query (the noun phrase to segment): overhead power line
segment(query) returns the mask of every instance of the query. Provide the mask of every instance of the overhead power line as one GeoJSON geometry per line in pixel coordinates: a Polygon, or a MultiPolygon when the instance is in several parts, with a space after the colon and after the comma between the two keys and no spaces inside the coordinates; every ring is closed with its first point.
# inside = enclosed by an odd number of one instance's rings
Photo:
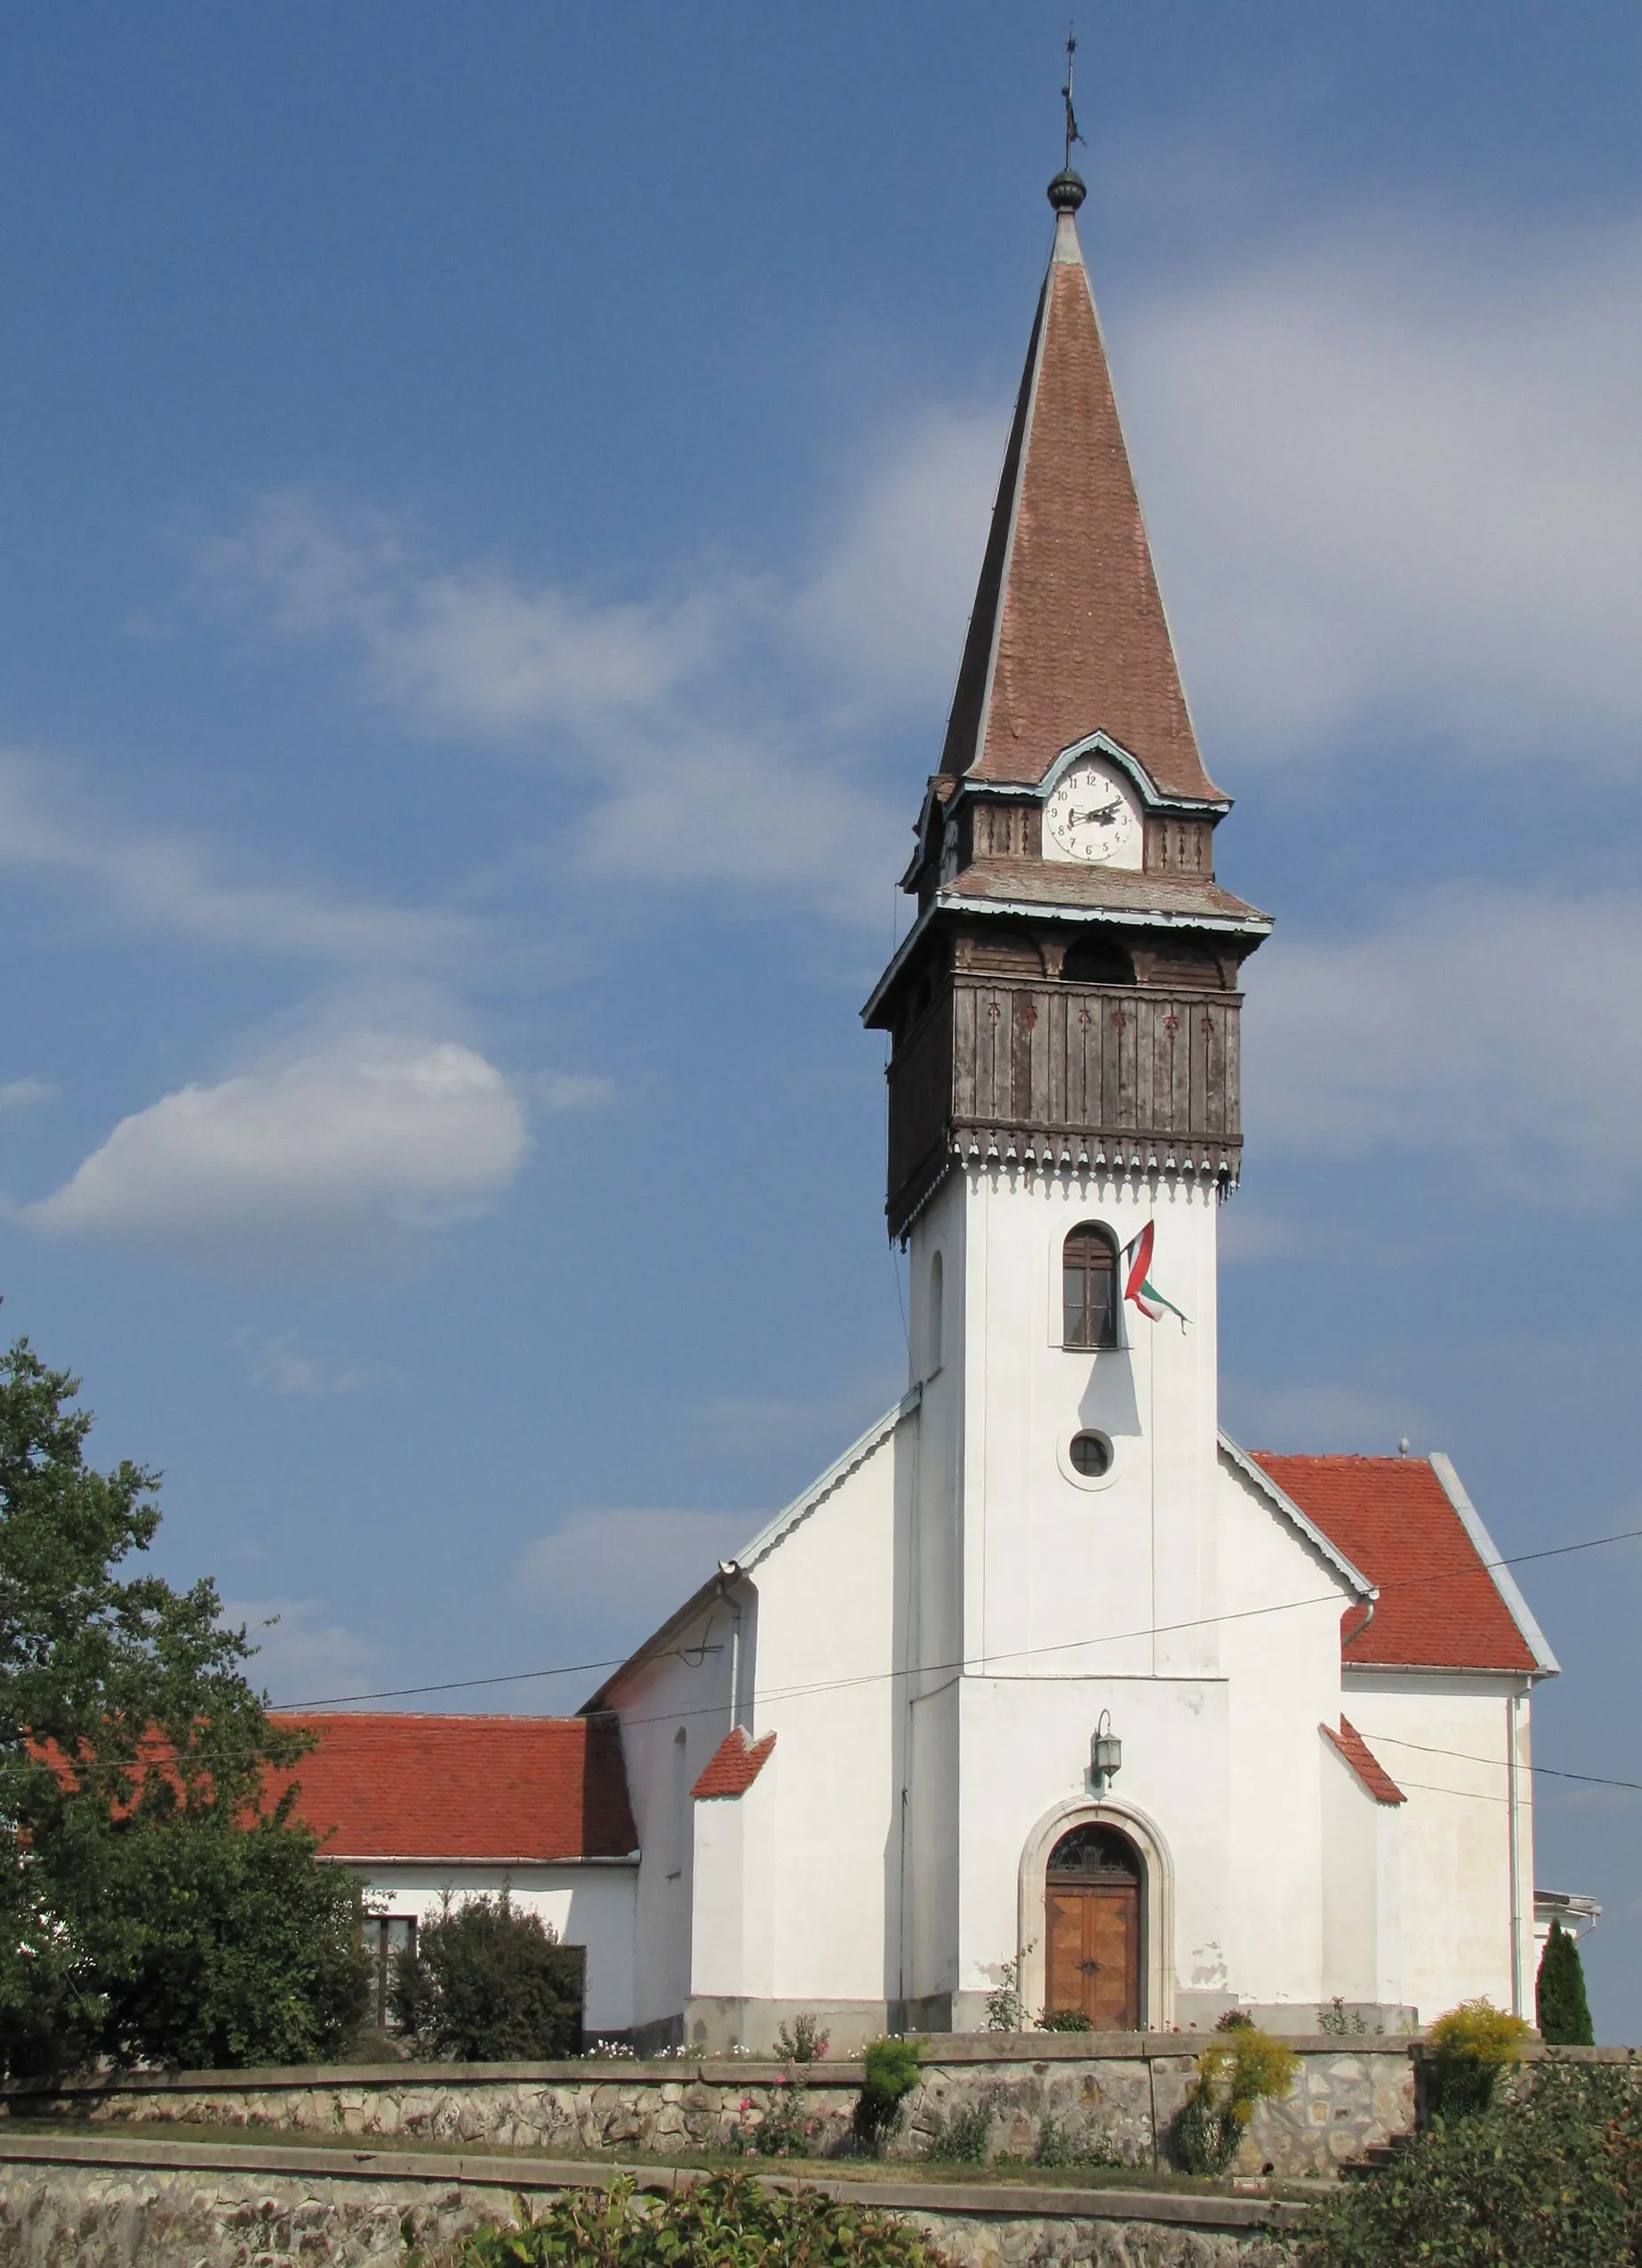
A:
{"type": "MultiPolygon", "coordinates": [[[[980,1657],[964,1657],[758,1691],[750,1699],[767,1703],[901,1679],[986,1669],[992,1663],[1027,1660],[1248,1621],[1333,1603],[1338,1595],[1333,1591],[1302,1598],[1036,1646],[990,1652],[980,1657]]],[[[619,1669],[631,1655],[616,1657],[278,1704],[281,1714],[490,1687],[619,1669]]],[[[1642,1538],[1640,1527],[1502,1557],[1378,1588],[1378,1601],[1393,1595],[1555,1557],[1571,1556],[1642,1538]]],[[[714,1711],[703,1709],[663,1711],[669,1720],[714,1711]]],[[[662,1720],[658,1719],[631,1719],[634,1724],[662,1720]]],[[[671,1649],[680,1654],[695,1649],[671,1649]]]]}

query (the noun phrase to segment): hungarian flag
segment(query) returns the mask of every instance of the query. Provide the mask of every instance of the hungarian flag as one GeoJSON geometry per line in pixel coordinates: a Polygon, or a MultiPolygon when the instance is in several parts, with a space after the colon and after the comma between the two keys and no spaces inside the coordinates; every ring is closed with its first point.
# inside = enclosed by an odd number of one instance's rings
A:
{"type": "Polygon", "coordinates": [[[1124,1294],[1126,1301],[1133,1302],[1152,1322],[1160,1320],[1165,1312],[1175,1314],[1184,1329],[1189,1321],[1184,1313],[1160,1294],[1150,1278],[1156,1226],[1150,1220],[1124,1249],[1122,1256],[1127,1266],[1124,1294]]]}

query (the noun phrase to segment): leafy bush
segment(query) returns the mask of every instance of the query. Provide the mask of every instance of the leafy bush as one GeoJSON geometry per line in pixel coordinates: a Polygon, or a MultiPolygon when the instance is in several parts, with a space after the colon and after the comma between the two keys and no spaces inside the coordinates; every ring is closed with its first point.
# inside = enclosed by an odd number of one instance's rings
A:
{"type": "Polygon", "coordinates": [[[1467,2002],[1436,2020],[1427,2030],[1427,2107],[1433,2114],[1451,2118],[1480,2112],[1491,2103],[1500,2069],[1517,2060],[1532,2036],[1531,2028],[1517,2016],[1498,2010],[1484,1997],[1467,2002]]]}
{"type": "Polygon", "coordinates": [[[1340,1996],[1336,1996],[1327,2006],[1319,2007],[1316,2014],[1319,2033],[1333,2036],[1353,2036],[1366,2035],[1367,2026],[1360,2012],[1346,2010],[1340,1996]]]}
{"type": "Polygon", "coordinates": [[[1642,2099],[1631,2073],[1622,2068],[1540,2065],[1525,2073],[1513,2094],[1469,2117],[1437,2122],[1370,2180],[1346,2183],[1310,2211],[1297,2236],[1297,2259],[1309,2268],[1615,2268],[1638,2257],[1642,2240],[1642,2099]]]}
{"type": "Polygon", "coordinates": [[[1092,2033],[1095,2028],[1093,2020],[1081,2010],[1069,2009],[1046,2010],[1040,2012],[1037,2028],[1048,2033],[1092,2033]]]}
{"type": "Polygon", "coordinates": [[[863,2053],[864,2083],[854,2113],[855,2135],[870,2150],[876,2151],[895,2125],[904,2099],[918,2083],[923,2053],[917,2041],[888,2036],[870,2043],[863,2053]]]}
{"type": "Polygon", "coordinates": [[[1018,2032],[1026,2028],[1027,2020],[1025,2004],[1020,1989],[1019,1960],[1010,1960],[1000,1964],[999,1982],[986,1997],[986,2029],[994,2032],[1018,2032]]]}
{"type": "MultiPolygon", "coordinates": [[[[455,2253],[456,2268],[683,2268],[683,2263],[712,2264],[712,2268],[943,2268],[943,2258],[916,2231],[880,2212],[801,2188],[791,2195],[774,2193],[746,2175],[732,2174],[706,2179],[658,2199],[638,2200],[630,2180],[618,2180],[606,2191],[580,2190],[557,2197],[539,2217],[520,2199],[514,2225],[480,2229],[462,2241],[455,2253]]],[[[407,2268],[424,2268],[413,2249],[407,2268]]]]}
{"type": "Polygon", "coordinates": [[[1176,2160],[1188,2172],[1209,2176],[1223,2172],[1232,2160],[1259,2099],[1280,2099],[1288,2093],[1299,2070],[1299,2059],[1288,2047],[1247,2021],[1216,2034],[1199,2055],[1194,2088],[1173,2122],[1170,2138],[1176,2160]]]}
{"type": "Polygon", "coordinates": [[[735,2152],[769,2158],[799,2158],[809,2156],[811,2143],[821,2122],[808,2118],[805,2091],[786,2080],[772,2089],[763,2111],[755,2114],[751,2096],[742,2099],[736,2122],[731,2132],[729,2146],[735,2152]]]}
{"type": "Polygon", "coordinates": [[[1080,2132],[1068,2131],[1052,2113],[1041,2120],[1033,2162],[1043,2167],[1081,2167],[1119,2166],[1130,2162],[1118,2144],[1108,2136],[1089,2132],[1086,2127],[1080,2132]]]}
{"type": "Polygon", "coordinates": [[[1592,2045],[1593,2029],[1580,1955],[1574,1938],[1563,1929],[1559,1919],[1553,1919],[1540,1965],[1536,1985],[1536,2015],[1540,2036],[1548,2044],[1592,2045]]]}
{"type": "Polygon", "coordinates": [[[78,1932],[94,1958],[104,1999],[102,2047],[116,2063],[161,2062],[175,2068],[219,2069],[325,2061],[345,2053],[367,2011],[370,1965],[360,1950],[361,1893],[357,1876],[316,1862],[314,1840],[277,1817],[246,1829],[219,1817],[183,1828],[175,1822],[132,1825],[116,1837],[102,1887],[109,1902],[104,1914],[82,1915],[78,1932]]]}
{"type": "Polygon", "coordinates": [[[924,2155],[931,2161],[957,2164],[984,2164],[988,2161],[993,2121],[1001,2101],[1000,2090],[988,2090],[972,2103],[934,2119],[924,2155]]]}
{"type": "Polygon", "coordinates": [[[476,1894],[454,1903],[447,1894],[437,1917],[422,1924],[414,1945],[395,1955],[389,1993],[390,2011],[419,2052],[431,2056],[472,2061],[557,2058],[577,2053],[581,2042],[582,1971],[581,1949],[564,1947],[536,1913],[514,1908],[506,1888],[498,1898],[476,1894]]]}
{"type": "Polygon", "coordinates": [[[830,2046],[830,2033],[820,2028],[818,2018],[811,2014],[801,2013],[794,2017],[790,2029],[784,2021],[777,2028],[776,2044],[783,2057],[793,2064],[806,2064],[824,2061],[830,2046]]]}

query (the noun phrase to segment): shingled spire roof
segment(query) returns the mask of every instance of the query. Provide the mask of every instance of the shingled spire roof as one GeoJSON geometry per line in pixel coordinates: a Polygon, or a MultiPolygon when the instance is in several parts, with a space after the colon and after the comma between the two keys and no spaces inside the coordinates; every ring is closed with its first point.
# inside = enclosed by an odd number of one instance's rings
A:
{"type": "Polygon", "coordinates": [[[941,771],[980,779],[1037,784],[1061,751],[1100,729],[1137,759],[1162,793],[1224,801],[1204,771],[1186,706],[1111,386],[1108,363],[1074,219],[1084,185],[1069,172],[1050,185],[1057,216],[1054,250],[1041,294],[947,734],[941,771]]]}

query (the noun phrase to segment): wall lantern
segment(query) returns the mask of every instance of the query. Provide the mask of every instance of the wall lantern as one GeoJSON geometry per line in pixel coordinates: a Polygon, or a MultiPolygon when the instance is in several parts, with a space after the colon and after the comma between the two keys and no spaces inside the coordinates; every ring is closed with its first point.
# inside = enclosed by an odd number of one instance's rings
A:
{"type": "Polygon", "coordinates": [[[1095,1792],[1104,1792],[1122,1765],[1122,1743],[1111,1731],[1110,1711],[1102,1710],[1091,1744],[1090,1753],[1090,1776],[1095,1792]]]}

